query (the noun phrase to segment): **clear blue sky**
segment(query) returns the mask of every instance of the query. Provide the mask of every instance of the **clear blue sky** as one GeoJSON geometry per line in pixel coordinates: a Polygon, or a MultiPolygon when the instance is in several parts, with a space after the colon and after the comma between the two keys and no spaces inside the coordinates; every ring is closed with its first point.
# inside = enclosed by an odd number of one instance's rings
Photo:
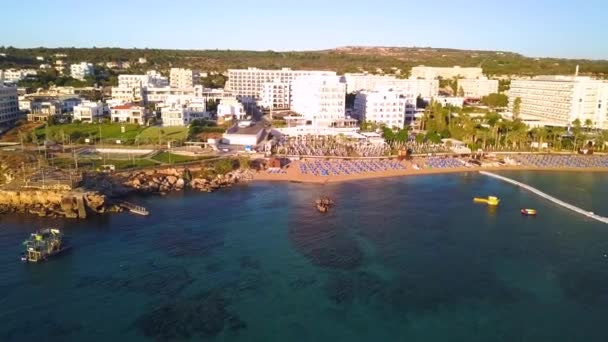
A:
{"type": "Polygon", "coordinates": [[[299,50],[324,49],[347,45],[422,46],[511,51],[531,56],[545,56],[608,59],[608,1],[602,0],[377,0],[360,1],[356,0],[212,0],[103,0],[97,1],[77,0],[7,0],[2,3],[2,27],[0,31],[0,45],[20,47],[57,46],[96,47],[204,49],[299,50]]]}

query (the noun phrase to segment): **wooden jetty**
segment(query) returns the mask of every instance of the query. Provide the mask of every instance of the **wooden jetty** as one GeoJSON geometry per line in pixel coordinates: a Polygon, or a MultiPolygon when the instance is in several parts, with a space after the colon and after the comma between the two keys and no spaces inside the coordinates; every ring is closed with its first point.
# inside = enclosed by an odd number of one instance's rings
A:
{"type": "Polygon", "coordinates": [[[129,202],[123,201],[119,203],[120,206],[125,209],[134,214],[145,216],[149,216],[149,212],[145,207],[134,204],[129,202]]]}

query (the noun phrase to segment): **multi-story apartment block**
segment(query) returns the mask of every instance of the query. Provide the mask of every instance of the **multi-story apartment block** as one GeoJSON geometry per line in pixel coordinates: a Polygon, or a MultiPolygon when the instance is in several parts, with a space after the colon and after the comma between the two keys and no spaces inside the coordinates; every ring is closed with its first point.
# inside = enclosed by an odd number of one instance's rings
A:
{"type": "Polygon", "coordinates": [[[307,120],[311,121],[313,125],[320,126],[329,126],[338,121],[345,119],[345,106],[346,84],[340,81],[340,77],[327,75],[310,75],[296,77],[292,83],[292,102],[291,109],[301,115],[307,120]]]}
{"type": "Polygon", "coordinates": [[[435,79],[440,77],[444,79],[449,79],[454,77],[459,78],[476,78],[483,77],[482,69],[478,67],[462,67],[458,66],[450,67],[436,67],[418,66],[412,68],[410,78],[435,79]]]}
{"type": "Polygon", "coordinates": [[[182,101],[178,99],[170,102],[161,107],[161,117],[163,126],[188,126],[193,120],[210,118],[206,110],[206,102],[201,98],[198,99],[194,99],[190,101],[182,101]]]}
{"type": "Polygon", "coordinates": [[[4,74],[0,69],[0,129],[12,126],[12,125],[22,117],[22,113],[19,109],[18,97],[17,92],[17,87],[7,86],[4,85],[4,74]]]}
{"type": "Polygon", "coordinates": [[[94,71],[94,67],[92,63],[82,62],[81,63],[75,64],[70,65],[70,73],[72,78],[80,80],[85,80],[86,77],[92,75],[94,71]]]}
{"type": "Polygon", "coordinates": [[[283,83],[291,84],[296,77],[303,76],[334,76],[337,74],[332,71],[316,71],[292,70],[288,68],[284,68],[275,70],[266,70],[254,68],[246,69],[228,69],[228,79],[224,89],[231,91],[234,96],[255,98],[259,99],[263,90],[264,83],[277,81],[283,83]]]}
{"type": "Polygon", "coordinates": [[[112,122],[121,122],[138,124],[142,124],[146,122],[147,117],[147,113],[145,108],[141,106],[134,104],[122,104],[124,105],[115,106],[111,108],[110,114],[112,122]]]}
{"type": "Polygon", "coordinates": [[[483,78],[471,79],[458,79],[457,83],[459,92],[462,88],[464,98],[474,98],[478,99],[484,96],[494,93],[498,93],[498,80],[492,80],[482,77],[483,78]]]}
{"type": "Polygon", "coordinates": [[[193,77],[194,75],[192,69],[178,68],[170,68],[170,86],[174,88],[189,88],[193,87],[193,77]]]}
{"type": "Polygon", "coordinates": [[[370,91],[362,91],[358,92],[355,98],[354,111],[355,116],[361,121],[368,121],[384,125],[391,128],[403,128],[406,122],[406,118],[413,119],[415,112],[415,99],[409,98],[392,89],[381,89],[370,91]]]}
{"type": "Polygon", "coordinates": [[[195,90],[193,87],[185,88],[161,87],[151,87],[144,90],[144,98],[147,103],[150,102],[158,103],[159,102],[166,102],[170,98],[180,98],[183,100],[190,100],[195,97],[195,90]]]}
{"type": "Polygon", "coordinates": [[[6,83],[10,83],[15,84],[29,76],[36,76],[38,72],[34,69],[9,69],[4,71],[4,82],[6,83]]]}
{"type": "Polygon", "coordinates": [[[162,76],[161,74],[156,71],[152,70],[143,75],[118,75],[118,87],[125,88],[131,88],[140,87],[144,88],[153,87],[165,87],[169,86],[169,82],[167,78],[162,76]]]}
{"type": "Polygon", "coordinates": [[[438,96],[439,86],[439,81],[432,79],[399,79],[393,76],[385,76],[362,73],[356,74],[348,73],[341,77],[347,85],[347,92],[352,93],[359,91],[369,91],[384,88],[392,88],[401,92],[400,93],[409,98],[411,97],[415,98],[419,96],[423,98],[432,98],[438,96]]]}
{"type": "Polygon", "coordinates": [[[78,120],[82,122],[93,122],[94,120],[102,117],[104,112],[104,107],[103,103],[97,102],[85,101],[78,105],[73,108],[73,119],[78,120]]]}
{"type": "Polygon", "coordinates": [[[132,87],[134,88],[126,87],[112,87],[111,90],[112,95],[112,99],[117,100],[123,103],[144,103],[144,89],[141,87],[132,87]]]}
{"type": "Polygon", "coordinates": [[[263,83],[261,97],[260,105],[264,108],[272,110],[285,110],[290,108],[291,96],[291,87],[289,83],[285,82],[281,82],[277,80],[272,81],[263,83]]]}
{"type": "Polygon", "coordinates": [[[586,120],[591,120],[595,127],[608,129],[608,83],[600,80],[594,80],[588,77],[562,76],[540,76],[530,80],[512,80],[509,94],[509,104],[512,109],[516,99],[521,98],[520,113],[521,118],[538,120],[549,126],[560,126],[565,127],[571,124],[574,120],[578,119],[584,124],[586,120]]]}

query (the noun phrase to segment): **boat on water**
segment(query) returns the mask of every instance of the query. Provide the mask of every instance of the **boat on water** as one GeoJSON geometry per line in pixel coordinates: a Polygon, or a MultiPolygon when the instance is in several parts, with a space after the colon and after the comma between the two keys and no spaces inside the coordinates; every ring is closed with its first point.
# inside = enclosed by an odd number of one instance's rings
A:
{"type": "Polygon", "coordinates": [[[537,211],[534,209],[532,209],[522,208],[520,211],[522,215],[529,216],[535,216],[537,215],[537,211]]]}
{"type": "Polygon", "coordinates": [[[489,196],[486,198],[475,197],[473,200],[477,203],[484,203],[492,206],[496,206],[499,205],[500,201],[500,200],[498,197],[494,196],[489,196]]]}
{"type": "Polygon", "coordinates": [[[316,200],[315,203],[316,206],[318,211],[325,214],[334,203],[329,197],[324,197],[316,200]]]}
{"type": "Polygon", "coordinates": [[[61,231],[55,228],[45,228],[39,230],[36,232],[31,234],[29,238],[23,242],[25,249],[25,251],[20,259],[24,262],[31,263],[35,263],[43,261],[50,257],[54,256],[63,252],[70,248],[70,247],[65,244],[64,237],[61,231]]]}

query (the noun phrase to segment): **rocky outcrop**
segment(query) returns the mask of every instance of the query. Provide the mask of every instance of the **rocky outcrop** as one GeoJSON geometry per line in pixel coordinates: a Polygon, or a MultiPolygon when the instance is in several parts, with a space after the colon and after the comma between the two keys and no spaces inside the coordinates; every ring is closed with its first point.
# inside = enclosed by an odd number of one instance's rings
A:
{"type": "Polygon", "coordinates": [[[21,190],[19,191],[0,191],[0,213],[28,213],[44,217],[86,218],[88,214],[104,213],[107,209],[106,197],[96,192],[77,192],[54,190],[21,190]]]}
{"type": "Polygon", "coordinates": [[[126,176],[122,184],[124,186],[143,193],[158,193],[162,195],[177,191],[181,191],[188,188],[204,192],[211,192],[221,188],[229,187],[237,183],[251,180],[254,174],[248,170],[238,170],[230,172],[224,175],[218,175],[210,179],[203,177],[192,177],[191,170],[185,169],[171,168],[163,170],[150,170],[133,173],[126,176]]]}

